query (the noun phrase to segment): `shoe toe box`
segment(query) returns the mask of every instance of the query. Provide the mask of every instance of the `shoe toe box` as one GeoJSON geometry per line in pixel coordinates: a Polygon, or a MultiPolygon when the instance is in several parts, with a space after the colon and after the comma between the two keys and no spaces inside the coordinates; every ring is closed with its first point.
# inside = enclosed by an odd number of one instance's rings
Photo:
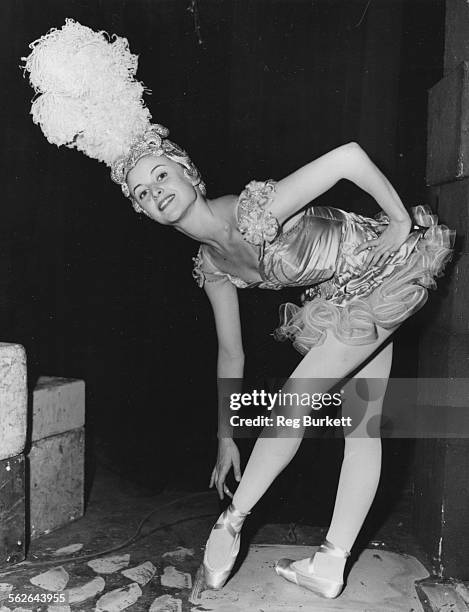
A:
{"type": "Polygon", "coordinates": [[[293,573],[291,569],[291,565],[294,560],[286,558],[281,558],[276,562],[275,566],[275,570],[277,574],[291,580],[291,574],[293,573]]]}

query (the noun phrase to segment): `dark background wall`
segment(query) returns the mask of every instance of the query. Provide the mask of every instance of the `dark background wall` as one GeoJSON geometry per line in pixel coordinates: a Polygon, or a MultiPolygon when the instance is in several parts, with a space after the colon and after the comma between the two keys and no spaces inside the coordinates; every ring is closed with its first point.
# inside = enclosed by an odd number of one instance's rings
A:
{"type": "MultiPolygon", "coordinates": [[[[26,345],[31,386],[39,374],[84,378],[87,385],[88,432],[98,448],[117,468],[143,480],[159,482],[188,461],[204,483],[210,470],[205,457],[215,449],[215,375],[216,341],[208,302],[191,278],[192,260],[198,247],[186,238],[136,215],[109,178],[106,167],[75,152],[50,146],[28,115],[32,92],[19,67],[20,57],[28,54],[28,44],[69,16],[90,27],[128,37],[133,52],[140,55],[138,76],[154,93],[145,99],[156,121],[170,127],[172,139],[186,148],[204,176],[211,196],[239,192],[250,179],[279,178],[333,147],[350,140],[358,141],[396,186],[407,206],[425,201],[424,169],[427,90],[442,74],[444,15],[443,0],[263,0],[230,2],[226,0],[3,0],[0,10],[0,55],[3,89],[0,108],[3,142],[0,153],[3,175],[0,214],[0,339],[26,345]]],[[[240,291],[248,374],[259,377],[288,374],[300,357],[289,345],[277,344],[269,334],[276,326],[278,304],[298,297],[299,291],[240,291]]],[[[431,321],[431,305],[405,325],[397,337],[394,376],[414,376],[418,327],[431,321]]],[[[342,183],[322,198],[322,202],[366,214],[377,212],[377,205],[352,185],[342,183]]]]}

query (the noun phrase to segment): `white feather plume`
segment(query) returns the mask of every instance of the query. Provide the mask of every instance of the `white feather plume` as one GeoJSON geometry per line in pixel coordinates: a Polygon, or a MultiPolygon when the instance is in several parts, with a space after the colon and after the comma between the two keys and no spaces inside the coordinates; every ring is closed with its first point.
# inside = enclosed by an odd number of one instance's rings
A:
{"type": "Polygon", "coordinates": [[[32,52],[24,60],[31,84],[37,95],[33,101],[31,111],[34,123],[39,124],[48,141],[53,144],[76,148],[90,157],[105,162],[109,167],[118,158],[127,153],[132,143],[144,133],[150,125],[151,115],[143,101],[144,85],[134,79],[137,70],[138,58],[130,52],[127,39],[116,36],[109,38],[105,32],[97,32],[68,18],[61,29],[54,29],[30,45],[32,52]]]}

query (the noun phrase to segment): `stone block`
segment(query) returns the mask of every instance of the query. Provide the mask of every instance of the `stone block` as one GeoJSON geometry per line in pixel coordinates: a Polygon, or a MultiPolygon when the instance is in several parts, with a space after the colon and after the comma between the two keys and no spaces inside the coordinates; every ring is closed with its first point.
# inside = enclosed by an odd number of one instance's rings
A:
{"type": "Polygon", "coordinates": [[[26,440],[27,406],[27,378],[25,350],[20,344],[0,343],[0,460],[18,455],[23,452],[26,440]]]}
{"type": "Polygon", "coordinates": [[[469,38],[467,34],[469,30],[469,5],[467,0],[446,0],[445,39],[444,73],[447,74],[453,71],[462,60],[469,59],[469,38]]]}
{"type": "Polygon", "coordinates": [[[461,179],[469,176],[469,62],[462,62],[456,69],[437,83],[429,92],[428,133],[427,160],[427,185],[435,185],[461,179]]]}
{"type": "Polygon", "coordinates": [[[40,377],[33,393],[33,408],[31,438],[33,442],[46,437],[82,427],[85,422],[85,386],[84,381],[75,379],[52,377],[40,377]]]}
{"type": "Polygon", "coordinates": [[[0,460],[0,566],[22,561],[25,557],[25,466],[24,455],[20,455],[6,459],[0,460]]]}
{"type": "Polygon", "coordinates": [[[30,530],[32,539],[56,529],[84,515],[84,426],[76,429],[33,442],[29,455],[30,487],[30,530]]]}

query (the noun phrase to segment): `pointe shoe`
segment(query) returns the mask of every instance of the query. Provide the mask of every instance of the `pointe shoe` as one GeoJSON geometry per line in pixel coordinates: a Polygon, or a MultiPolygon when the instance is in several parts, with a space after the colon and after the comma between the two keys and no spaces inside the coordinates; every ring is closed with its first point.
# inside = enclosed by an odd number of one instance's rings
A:
{"type": "Polygon", "coordinates": [[[239,511],[231,504],[225,511],[213,528],[214,529],[224,529],[228,531],[233,538],[233,541],[226,565],[222,568],[214,569],[209,565],[208,560],[207,547],[206,545],[203,563],[199,568],[194,584],[191,597],[197,598],[198,594],[204,589],[219,590],[224,586],[230,574],[236,560],[239,551],[240,543],[240,531],[245,518],[249,513],[243,513],[239,511]]]}
{"type": "MultiPolygon", "coordinates": [[[[293,560],[283,558],[276,563],[275,570],[278,575],[293,583],[303,587],[322,597],[330,599],[336,598],[342,591],[344,585],[342,581],[337,581],[323,577],[314,574],[312,568],[313,558],[309,558],[309,569],[308,573],[304,573],[292,568],[293,560]]],[[[351,553],[334,545],[325,539],[316,552],[329,554],[337,557],[348,558],[351,553]]]]}

